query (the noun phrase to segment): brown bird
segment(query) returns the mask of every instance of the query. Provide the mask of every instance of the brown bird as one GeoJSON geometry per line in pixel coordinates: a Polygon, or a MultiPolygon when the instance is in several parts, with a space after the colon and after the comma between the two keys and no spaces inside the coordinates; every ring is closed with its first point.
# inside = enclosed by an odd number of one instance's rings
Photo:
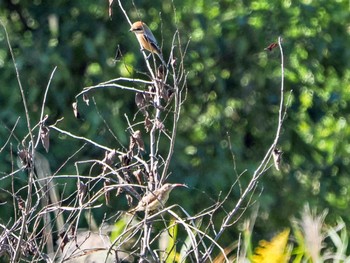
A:
{"type": "Polygon", "coordinates": [[[166,183],[160,188],[147,194],[141,199],[136,207],[130,210],[129,209],[129,213],[134,213],[140,211],[145,211],[150,212],[154,211],[163,207],[167,201],[169,197],[170,192],[176,187],[180,186],[187,187],[186,185],[182,184],[174,184],[166,183]]]}
{"type": "Polygon", "coordinates": [[[156,39],[153,34],[151,30],[149,28],[145,23],[141,21],[136,21],[138,22],[133,23],[129,31],[135,33],[136,36],[138,41],[142,47],[142,49],[147,50],[158,55],[163,64],[167,67],[167,65],[164,60],[160,49],[156,39]]]}

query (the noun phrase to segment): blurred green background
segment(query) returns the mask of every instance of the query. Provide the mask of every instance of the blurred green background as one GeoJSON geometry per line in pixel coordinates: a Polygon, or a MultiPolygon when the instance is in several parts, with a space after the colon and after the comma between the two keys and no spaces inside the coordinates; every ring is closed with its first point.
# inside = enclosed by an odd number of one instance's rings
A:
{"type": "MultiPolygon", "coordinates": [[[[350,79],[350,5],[348,0],[292,1],[261,0],[257,1],[228,0],[224,1],[191,0],[165,1],[125,1],[124,7],[132,21],[143,20],[149,25],[161,46],[166,60],[169,55],[172,36],[178,27],[184,48],[190,40],[185,59],[185,67],[188,73],[187,98],[183,105],[169,181],[186,183],[193,189],[173,191],[171,202],[177,202],[194,214],[214,203],[220,193],[225,195],[239,174],[243,173],[240,180],[244,188],[274,139],[277,122],[281,77],[279,50],[266,51],[263,49],[282,35],[285,58],[285,100],[290,100],[279,146],[284,152],[281,172],[271,168],[262,176],[254,199],[260,206],[254,231],[257,239],[265,238],[290,225],[290,218],[299,214],[306,202],[318,210],[329,209],[327,220],[330,224],[340,217],[350,226],[349,202],[350,196],[350,129],[349,125],[350,79]],[[231,153],[228,141],[233,145],[231,153]]],[[[45,111],[49,116],[47,123],[51,124],[63,117],[59,127],[112,148],[121,149],[128,144],[127,124],[124,113],[131,118],[137,110],[134,100],[134,93],[116,89],[103,89],[92,93],[97,106],[90,100],[90,106],[83,106],[80,100],[82,119],[75,119],[71,105],[75,100],[75,96],[85,87],[118,77],[147,77],[139,72],[147,70],[134,35],[128,32],[129,26],[117,3],[113,4],[113,19],[108,18],[108,1],[70,1],[11,1],[1,0],[0,5],[0,18],[6,24],[29,107],[32,126],[38,122],[44,93],[52,70],[57,66],[48,94],[45,111]],[[122,55],[120,62],[113,61],[118,45],[122,55]],[[117,138],[112,135],[105,124],[104,118],[117,138]]],[[[1,177],[16,169],[12,164],[21,141],[27,132],[24,110],[13,65],[3,29],[0,29],[0,147],[4,145],[18,117],[19,122],[10,141],[0,154],[1,177]]],[[[103,159],[104,152],[89,145],[65,163],[67,159],[84,144],[51,130],[50,151],[46,155],[54,172],[60,169],[58,174],[76,174],[74,162],[94,158],[103,159]]],[[[127,210],[125,199],[114,198],[112,207],[103,207],[94,211],[98,224],[106,212],[112,214],[116,208],[127,210]]],[[[241,193],[237,185],[225,205],[227,210],[234,206],[241,193]]],[[[9,202],[0,209],[11,211],[12,196],[1,190],[0,202],[9,202]]],[[[14,178],[18,189],[27,183],[25,175],[14,178]]],[[[1,188],[11,191],[11,179],[1,180],[1,188]]],[[[66,195],[76,189],[75,180],[65,186],[66,195]]],[[[225,238],[232,241],[242,219],[225,238]]],[[[0,215],[2,223],[8,222],[11,212],[0,215]]],[[[248,217],[252,211],[248,209],[243,216],[248,217]]],[[[218,224],[223,215],[217,215],[218,224]]],[[[90,173],[87,167],[82,173],[90,173]]]]}

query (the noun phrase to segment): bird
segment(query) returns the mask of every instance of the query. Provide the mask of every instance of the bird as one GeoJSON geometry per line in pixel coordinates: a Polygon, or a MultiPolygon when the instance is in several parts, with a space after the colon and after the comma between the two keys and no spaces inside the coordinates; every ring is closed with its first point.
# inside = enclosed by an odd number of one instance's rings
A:
{"type": "Polygon", "coordinates": [[[136,207],[128,211],[129,213],[133,213],[141,211],[152,212],[159,209],[163,207],[167,201],[169,197],[170,192],[176,187],[180,186],[187,187],[186,185],[177,183],[175,184],[166,183],[163,186],[156,190],[150,192],[141,199],[136,207]]]}
{"type": "Polygon", "coordinates": [[[138,21],[133,23],[129,31],[135,33],[136,37],[142,48],[141,50],[146,50],[152,53],[156,53],[164,65],[168,68],[168,67],[163,58],[162,53],[157,42],[157,41],[152,32],[149,28],[145,23],[141,21],[138,21]]]}

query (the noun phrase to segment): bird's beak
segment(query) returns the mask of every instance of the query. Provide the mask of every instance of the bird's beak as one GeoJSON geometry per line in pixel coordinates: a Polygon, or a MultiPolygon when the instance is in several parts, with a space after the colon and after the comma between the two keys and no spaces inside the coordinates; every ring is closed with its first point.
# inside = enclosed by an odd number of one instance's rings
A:
{"type": "Polygon", "coordinates": [[[183,187],[188,188],[188,186],[184,184],[175,184],[176,187],[179,186],[183,187]]]}

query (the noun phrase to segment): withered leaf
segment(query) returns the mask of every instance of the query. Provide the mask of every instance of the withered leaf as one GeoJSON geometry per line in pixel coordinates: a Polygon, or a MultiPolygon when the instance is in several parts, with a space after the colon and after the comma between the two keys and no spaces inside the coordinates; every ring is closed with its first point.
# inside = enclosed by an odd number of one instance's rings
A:
{"type": "Polygon", "coordinates": [[[105,157],[104,161],[107,163],[105,164],[112,165],[115,160],[116,155],[116,151],[115,150],[111,150],[113,151],[107,152],[105,153],[105,157]]]}
{"type": "Polygon", "coordinates": [[[135,98],[135,102],[138,108],[143,114],[143,115],[147,115],[147,112],[145,108],[146,108],[146,99],[144,94],[139,92],[137,94],[136,92],[135,98]]]}
{"type": "Polygon", "coordinates": [[[63,251],[65,246],[69,241],[67,232],[65,231],[61,231],[59,234],[59,235],[62,240],[60,244],[61,251],[63,251]]]}
{"type": "Polygon", "coordinates": [[[110,166],[114,163],[116,156],[116,151],[114,150],[111,151],[107,151],[105,152],[105,156],[103,160],[101,161],[106,164],[103,166],[103,174],[106,170],[107,168],[108,167],[105,165],[110,166]]]}
{"type": "Polygon", "coordinates": [[[163,64],[161,65],[157,68],[157,75],[156,75],[158,79],[163,79],[164,77],[165,68],[163,64]]]}
{"type": "Polygon", "coordinates": [[[140,169],[136,169],[138,170],[133,171],[133,173],[132,173],[135,177],[139,185],[140,184],[141,186],[142,182],[142,179],[141,181],[142,175],[142,170],[140,169]]]}
{"type": "Polygon", "coordinates": [[[116,196],[119,196],[122,192],[123,194],[123,188],[122,187],[118,187],[117,190],[116,196]]]}
{"type": "Polygon", "coordinates": [[[121,162],[122,166],[126,166],[130,164],[131,160],[132,159],[128,156],[131,154],[121,154],[123,155],[119,155],[118,157],[121,162]]]}
{"type": "Polygon", "coordinates": [[[140,109],[144,107],[146,105],[145,100],[143,93],[137,92],[135,95],[135,102],[138,108],[140,109]]]}
{"type": "Polygon", "coordinates": [[[117,48],[114,60],[116,62],[121,60],[122,56],[123,56],[119,45],[118,44],[117,48]]]}
{"type": "Polygon", "coordinates": [[[42,124],[40,131],[40,135],[41,141],[43,146],[47,153],[49,150],[49,128],[47,126],[43,125],[42,124]]]}
{"type": "Polygon", "coordinates": [[[29,168],[32,167],[33,161],[32,155],[31,154],[28,150],[24,149],[18,152],[18,155],[20,159],[22,164],[25,168],[29,168]]]}
{"type": "Polygon", "coordinates": [[[152,128],[152,123],[149,117],[147,116],[146,115],[144,122],[146,132],[149,132],[152,128]]]}
{"type": "Polygon", "coordinates": [[[80,119],[80,114],[78,110],[78,106],[77,102],[73,102],[72,104],[74,116],[78,119],[80,119]]]}
{"type": "Polygon", "coordinates": [[[89,97],[86,92],[85,94],[84,92],[83,96],[83,100],[87,105],[88,107],[89,105],[89,97]]]}
{"type": "Polygon", "coordinates": [[[281,162],[282,160],[282,156],[283,152],[280,150],[276,148],[275,148],[272,153],[275,167],[277,171],[280,171],[281,162]]]}
{"type": "Polygon", "coordinates": [[[136,144],[136,142],[133,136],[131,135],[129,139],[129,152],[132,152],[136,144]]]}
{"type": "Polygon", "coordinates": [[[177,58],[172,57],[171,62],[171,64],[174,68],[177,64],[177,58]]]}
{"type": "Polygon", "coordinates": [[[133,199],[132,196],[130,194],[126,194],[126,198],[129,206],[130,206],[131,208],[133,199]]]}
{"type": "Polygon", "coordinates": [[[278,45],[278,43],[271,43],[271,44],[264,49],[264,50],[268,51],[272,51],[272,49],[276,48],[278,45]]]}
{"type": "Polygon", "coordinates": [[[169,99],[173,98],[173,97],[175,94],[175,90],[173,88],[169,88],[168,90],[167,88],[167,95],[169,99]]]}
{"type": "Polygon", "coordinates": [[[166,103],[167,103],[169,99],[168,95],[168,91],[165,87],[164,85],[160,85],[160,94],[161,98],[163,98],[166,103]]]}
{"type": "Polygon", "coordinates": [[[113,12],[112,8],[113,0],[109,0],[109,18],[112,19],[113,12]]]}
{"type": "Polygon", "coordinates": [[[84,182],[80,181],[78,182],[77,183],[78,193],[79,201],[79,205],[81,206],[83,205],[83,201],[86,195],[87,191],[87,186],[84,182]]]}
{"type": "Polygon", "coordinates": [[[25,207],[25,202],[21,196],[17,197],[18,206],[19,210],[24,211],[25,207]]]}
{"type": "Polygon", "coordinates": [[[154,86],[150,85],[148,87],[148,92],[150,93],[146,93],[145,96],[146,101],[151,101],[153,100],[155,96],[154,93],[156,92],[156,88],[154,86]]]}
{"type": "Polygon", "coordinates": [[[132,136],[132,137],[134,141],[138,147],[139,150],[144,151],[145,151],[144,147],[144,143],[142,139],[142,135],[140,130],[136,130],[138,131],[135,131],[133,135],[132,136]]]}
{"type": "Polygon", "coordinates": [[[156,121],[156,128],[160,130],[163,130],[165,127],[163,123],[164,122],[161,122],[158,118],[156,121]]]}

